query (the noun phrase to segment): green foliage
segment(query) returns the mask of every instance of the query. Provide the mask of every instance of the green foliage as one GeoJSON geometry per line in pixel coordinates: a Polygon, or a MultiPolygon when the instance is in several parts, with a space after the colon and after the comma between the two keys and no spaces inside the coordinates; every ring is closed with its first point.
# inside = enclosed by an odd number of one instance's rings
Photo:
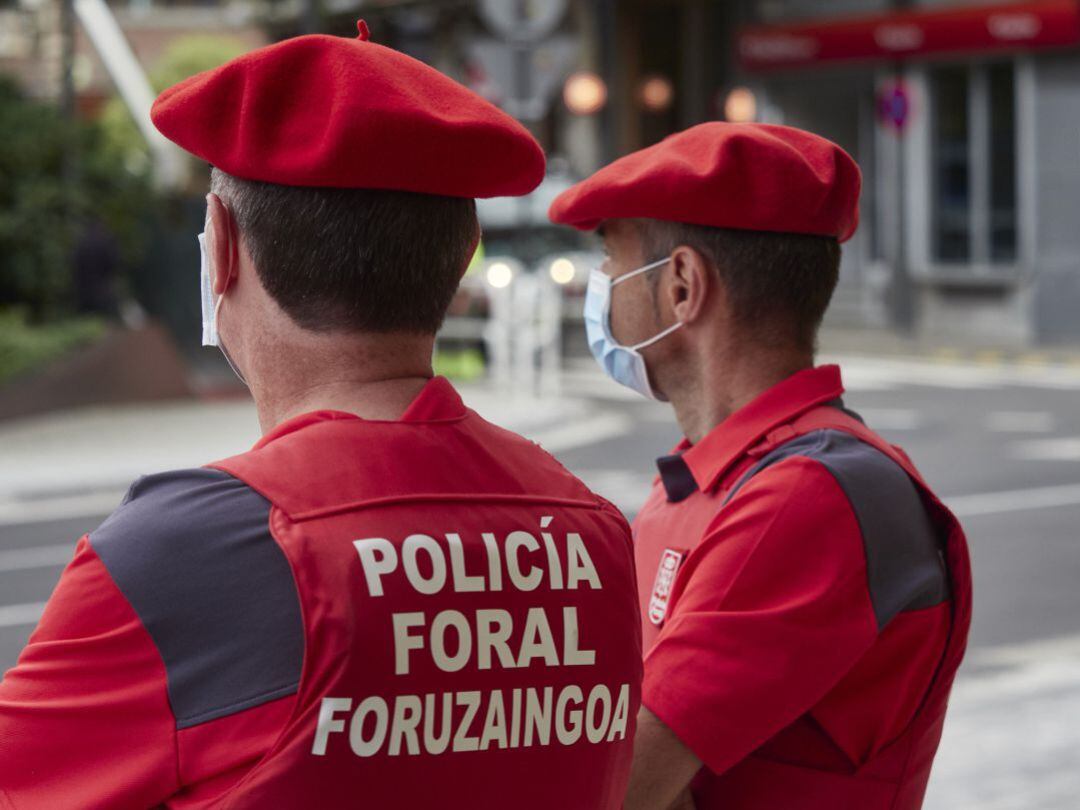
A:
{"type": "Polygon", "coordinates": [[[434,356],[433,366],[436,374],[463,382],[473,381],[484,375],[485,365],[482,353],[477,349],[463,349],[459,350],[439,349],[434,356]]]}
{"type": "Polygon", "coordinates": [[[90,317],[71,319],[56,324],[34,325],[28,323],[25,311],[17,309],[0,310],[0,387],[14,377],[44,365],[75,348],[97,340],[104,334],[106,327],[103,319],[90,317]]]}
{"type": "MultiPolygon", "coordinates": [[[[118,241],[126,270],[136,265],[145,254],[150,223],[158,211],[151,186],[151,162],[145,141],[119,98],[110,101],[97,122],[68,122],[53,105],[25,98],[14,81],[0,75],[0,212],[0,306],[22,306],[35,324],[65,317],[71,310],[72,251],[87,217],[100,218],[118,241]],[[67,165],[65,155],[74,156],[67,165]]],[[[179,39],[163,54],[150,77],[152,85],[159,90],[235,57],[246,49],[242,42],[227,37],[193,36],[179,39]]]]}
{"type": "Polygon", "coordinates": [[[25,98],[13,81],[0,76],[0,132],[4,132],[0,158],[0,305],[23,305],[34,323],[62,317],[69,310],[72,273],[71,255],[83,222],[90,216],[101,218],[119,241],[123,257],[130,262],[137,258],[142,248],[140,220],[148,206],[151,191],[146,173],[134,173],[125,166],[120,154],[105,143],[98,126],[79,121],[69,123],[53,106],[25,98]],[[70,173],[65,172],[65,153],[73,156],[70,173]]]}
{"type": "MultiPolygon", "coordinates": [[[[159,92],[197,73],[216,67],[246,51],[245,43],[233,38],[208,35],[193,35],[176,39],[165,51],[148,76],[154,92],[159,92]]],[[[149,152],[146,142],[120,96],[114,96],[105,105],[100,120],[108,141],[124,158],[128,165],[139,168],[149,166],[149,152]]]]}

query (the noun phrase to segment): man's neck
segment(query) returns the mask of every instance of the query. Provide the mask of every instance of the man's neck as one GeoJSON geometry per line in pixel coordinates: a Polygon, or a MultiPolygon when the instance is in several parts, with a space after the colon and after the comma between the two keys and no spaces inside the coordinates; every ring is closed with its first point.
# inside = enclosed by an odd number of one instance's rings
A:
{"type": "Polygon", "coordinates": [[[347,412],[369,420],[390,421],[400,419],[431,377],[412,375],[379,380],[328,380],[302,389],[255,400],[261,429],[264,434],[277,425],[299,415],[317,410],[335,410],[347,412]]]}
{"type": "Polygon", "coordinates": [[[340,410],[371,420],[395,420],[400,418],[433,375],[431,360],[432,338],[405,336],[384,339],[380,336],[351,344],[344,341],[324,345],[278,346],[276,351],[260,354],[264,367],[255,369],[250,383],[263,433],[295,416],[316,410],[340,410]]]}
{"type": "Polygon", "coordinates": [[[762,352],[753,353],[745,352],[723,357],[707,359],[696,372],[688,376],[688,383],[669,393],[670,400],[683,433],[693,443],[697,443],[714,428],[769,389],[796,373],[813,366],[813,358],[808,355],[787,352],[774,354],[762,352]]]}

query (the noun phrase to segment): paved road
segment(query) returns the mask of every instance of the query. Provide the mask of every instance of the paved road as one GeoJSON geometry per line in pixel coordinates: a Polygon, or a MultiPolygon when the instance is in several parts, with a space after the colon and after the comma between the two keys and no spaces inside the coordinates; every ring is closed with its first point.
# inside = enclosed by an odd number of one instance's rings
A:
{"type": "MultiPolygon", "coordinates": [[[[976,607],[969,658],[958,687],[927,803],[928,810],[1076,810],[1080,776],[1075,753],[1080,743],[1075,717],[1080,716],[1080,423],[1080,373],[941,365],[911,361],[850,359],[846,364],[849,393],[846,402],[889,438],[905,447],[926,476],[963,517],[971,538],[975,571],[976,607]]],[[[570,371],[564,386],[585,400],[555,413],[558,419],[527,424],[525,430],[558,454],[570,468],[632,515],[649,487],[653,458],[667,451],[679,437],[665,406],[625,397],[622,391],[584,366],[570,371]]],[[[77,537],[101,521],[109,495],[85,502],[57,501],[71,518],[48,520],[49,501],[37,509],[0,511],[0,671],[13,664],[77,537]],[[36,519],[19,523],[20,514],[36,519]]]]}

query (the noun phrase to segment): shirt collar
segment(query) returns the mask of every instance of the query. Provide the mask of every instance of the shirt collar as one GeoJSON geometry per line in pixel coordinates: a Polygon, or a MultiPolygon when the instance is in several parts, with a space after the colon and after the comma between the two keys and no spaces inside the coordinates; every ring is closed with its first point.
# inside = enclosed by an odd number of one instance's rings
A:
{"type": "Polygon", "coordinates": [[[316,410],[295,416],[277,425],[265,434],[251,449],[260,449],[276,439],[314,424],[325,421],[346,420],[362,421],[375,424],[424,423],[457,421],[467,415],[467,410],[458,392],[446,378],[439,376],[429,380],[410,404],[399,420],[365,420],[353,413],[331,409],[316,410]]]}
{"type": "Polygon", "coordinates": [[[812,408],[838,399],[844,392],[839,366],[827,365],[798,372],[770,388],[716,426],[695,445],[684,439],[671,454],[656,461],[669,501],[681,501],[697,490],[704,492],[713,489],[724,474],[751,448],[774,429],[793,420],[812,408]]]}

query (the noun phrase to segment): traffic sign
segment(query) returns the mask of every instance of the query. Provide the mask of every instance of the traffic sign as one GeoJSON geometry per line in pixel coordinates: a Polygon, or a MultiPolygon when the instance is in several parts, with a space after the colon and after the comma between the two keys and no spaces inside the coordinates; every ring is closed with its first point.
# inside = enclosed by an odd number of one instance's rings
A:
{"type": "Polygon", "coordinates": [[[547,38],[552,34],[564,16],[567,6],[567,0],[479,0],[478,7],[480,14],[490,28],[505,39],[520,43],[534,43],[547,38]]]}

